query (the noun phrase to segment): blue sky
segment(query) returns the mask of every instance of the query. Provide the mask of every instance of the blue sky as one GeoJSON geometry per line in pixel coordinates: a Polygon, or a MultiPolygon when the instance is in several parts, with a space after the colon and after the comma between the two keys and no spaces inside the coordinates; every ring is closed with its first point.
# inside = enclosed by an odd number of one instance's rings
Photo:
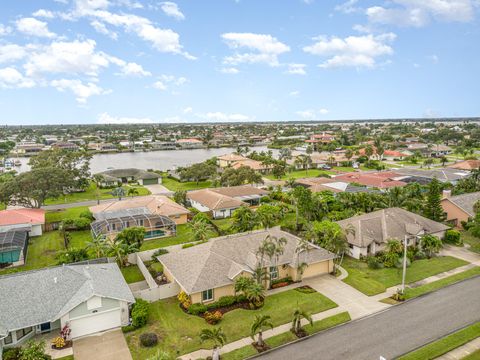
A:
{"type": "Polygon", "coordinates": [[[384,1],[270,0],[197,0],[181,1],[103,0],[1,0],[0,8],[0,124],[20,124],[158,122],[265,121],[349,119],[439,116],[478,116],[480,108],[478,87],[480,76],[480,51],[479,0],[388,0],[384,1]]]}

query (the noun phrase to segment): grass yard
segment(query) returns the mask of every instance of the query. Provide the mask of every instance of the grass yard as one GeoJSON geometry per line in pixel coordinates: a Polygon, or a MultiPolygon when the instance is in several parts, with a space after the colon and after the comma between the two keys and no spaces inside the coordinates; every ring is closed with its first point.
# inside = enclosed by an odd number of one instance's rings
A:
{"type": "Polygon", "coordinates": [[[480,337],[480,321],[474,324],[456,332],[441,339],[433,342],[421,348],[407,354],[399,358],[399,360],[427,360],[434,359],[444,354],[465,344],[470,341],[480,337]]]}
{"type": "Polygon", "coordinates": [[[80,217],[81,213],[88,210],[88,206],[81,206],[77,207],[74,207],[66,209],[59,210],[55,210],[47,211],[46,214],[46,222],[48,223],[61,221],[65,219],[71,219],[80,217]]]}
{"type": "Polygon", "coordinates": [[[323,175],[330,175],[335,174],[335,172],[330,170],[313,169],[309,169],[307,172],[304,170],[296,170],[291,172],[287,172],[286,175],[283,176],[279,179],[272,175],[273,174],[265,175],[265,177],[271,180],[283,180],[294,179],[312,177],[317,177],[323,175]]]}
{"type": "Polygon", "coordinates": [[[193,241],[193,236],[191,231],[186,224],[177,225],[177,235],[172,237],[161,238],[144,241],[140,249],[141,251],[159,248],[179,244],[185,243],[193,241]]]}
{"type": "Polygon", "coordinates": [[[457,282],[463,280],[479,275],[480,275],[480,267],[475,267],[468,270],[433,282],[428,284],[423,285],[415,288],[407,288],[405,294],[407,299],[416,297],[421,295],[438,289],[449,285],[457,282]]]}
{"type": "Polygon", "coordinates": [[[480,350],[478,350],[473,353],[472,353],[469,355],[463,358],[462,360],[480,360],[480,350]]]}
{"type": "Polygon", "coordinates": [[[119,268],[121,271],[125,279],[125,280],[128,284],[137,282],[145,280],[144,276],[143,275],[137,265],[129,265],[131,266],[119,268]]]}
{"type": "MultiPolygon", "coordinates": [[[[59,204],[80,202],[82,201],[97,200],[97,198],[104,199],[108,199],[115,198],[110,193],[113,189],[98,189],[95,183],[91,182],[87,190],[83,192],[73,193],[54,199],[47,199],[44,205],[54,205],[59,204]]],[[[132,186],[128,185],[123,187],[126,195],[130,188],[136,188],[139,196],[149,195],[150,191],[146,188],[142,186],[132,186]]]]}
{"type": "MultiPolygon", "coordinates": [[[[0,271],[0,275],[17,272],[37,269],[56,265],[55,257],[58,252],[65,249],[63,240],[58,231],[46,232],[42,236],[30,238],[30,241],[27,252],[27,260],[25,265],[19,267],[1,270],[0,271]]],[[[86,246],[86,242],[90,239],[90,231],[86,230],[87,231],[79,231],[71,232],[72,236],[70,246],[73,247],[82,248],[86,246]]]]}
{"type": "MultiPolygon", "coordinates": [[[[350,275],[342,281],[348,284],[367,295],[372,296],[384,292],[388,288],[400,284],[402,276],[402,269],[393,268],[373,269],[369,269],[366,263],[349,257],[344,259],[342,265],[350,275]]],[[[447,256],[441,257],[435,257],[431,259],[417,260],[412,263],[407,269],[406,282],[409,283],[415,282],[439,273],[444,272],[469,263],[459,259],[447,256]]]]}
{"type": "MultiPolygon", "coordinates": [[[[134,359],[144,359],[154,354],[159,350],[163,350],[175,355],[185,354],[205,347],[210,348],[212,344],[201,344],[199,338],[200,331],[205,328],[212,328],[213,326],[206,323],[202,318],[186,314],[180,309],[178,301],[174,298],[170,298],[152,303],[150,309],[150,313],[147,326],[130,333],[125,334],[129,348],[134,359]],[[159,345],[152,348],[143,348],[139,343],[139,335],[145,332],[155,332],[160,337],[159,345]]],[[[232,342],[241,338],[249,336],[251,324],[257,314],[267,314],[271,316],[272,323],[276,326],[290,322],[293,311],[297,305],[304,310],[315,314],[336,307],[335,303],[321,294],[317,293],[305,294],[295,290],[289,290],[274,295],[268,296],[262,309],[254,310],[237,309],[225,314],[223,319],[217,326],[222,328],[227,337],[227,342],[232,342]]]]}
{"type": "MultiPolygon", "coordinates": [[[[346,322],[350,321],[350,316],[348,312],[343,312],[313,323],[313,327],[309,325],[303,327],[307,332],[310,335],[346,322]]],[[[257,351],[250,345],[244,347],[222,355],[222,360],[241,360],[257,354],[257,351]]],[[[271,348],[274,348],[288,343],[297,340],[297,337],[290,331],[289,331],[264,340],[271,348]]]]}
{"type": "Polygon", "coordinates": [[[469,250],[474,251],[472,252],[480,253],[480,239],[472,235],[470,232],[466,231],[462,231],[461,234],[464,244],[466,244],[470,245],[469,250]]]}
{"type": "Polygon", "coordinates": [[[163,177],[162,181],[162,185],[163,185],[167,188],[172,191],[184,190],[186,191],[200,189],[207,188],[212,186],[211,181],[202,181],[197,184],[196,182],[180,182],[172,178],[167,177],[163,177]]]}

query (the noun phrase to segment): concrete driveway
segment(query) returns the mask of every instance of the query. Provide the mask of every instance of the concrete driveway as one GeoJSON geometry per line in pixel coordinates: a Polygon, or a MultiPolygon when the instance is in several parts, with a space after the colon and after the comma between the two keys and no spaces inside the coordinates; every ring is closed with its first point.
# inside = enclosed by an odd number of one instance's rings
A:
{"type": "Polygon", "coordinates": [[[75,360],[90,360],[94,359],[99,360],[132,360],[132,358],[122,331],[119,329],[105,332],[100,334],[81,338],[73,341],[73,351],[75,360]]]}
{"type": "Polygon", "coordinates": [[[331,275],[324,275],[320,276],[302,280],[303,283],[310,286],[317,291],[328,297],[340,306],[349,312],[353,320],[354,319],[371,314],[389,307],[389,305],[380,302],[364,294],[347,284],[331,275]]]}
{"type": "Polygon", "coordinates": [[[153,195],[164,195],[168,196],[174,193],[164,186],[160,184],[154,184],[152,185],[144,185],[144,187],[148,189],[152,194],[153,195]]]}

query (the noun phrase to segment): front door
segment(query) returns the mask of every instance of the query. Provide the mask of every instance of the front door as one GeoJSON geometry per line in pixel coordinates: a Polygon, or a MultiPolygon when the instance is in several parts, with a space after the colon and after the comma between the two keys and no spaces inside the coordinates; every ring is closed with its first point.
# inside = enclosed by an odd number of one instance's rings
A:
{"type": "Polygon", "coordinates": [[[40,325],[40,328],[41,332],[46,332],[51,330],[51,323],[49,322],[45,323],[44,323],[40,325]]]}

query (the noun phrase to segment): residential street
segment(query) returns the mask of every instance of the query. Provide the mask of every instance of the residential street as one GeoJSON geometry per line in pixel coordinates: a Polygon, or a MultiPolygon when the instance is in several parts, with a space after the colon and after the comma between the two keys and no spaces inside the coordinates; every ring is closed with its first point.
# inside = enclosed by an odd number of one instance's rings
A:
{"type": "Polygon", "coordinates": [[[335,359],[375,360],[382,356],[388,359],[392,359],[431,341],[435,340],[467,325],[480,320],[480,302],[478,298],[480,291],[480,276],[472,279],[459,283],[422,297],[410,301],[402,305],[393,307],[385,311],[347,324],[325,332],[294,344],[279,349],[259,357],[263,360],[273,359],[277,360],[290,359],[300,360],[320,359],[324,360],[335,359]]]}

